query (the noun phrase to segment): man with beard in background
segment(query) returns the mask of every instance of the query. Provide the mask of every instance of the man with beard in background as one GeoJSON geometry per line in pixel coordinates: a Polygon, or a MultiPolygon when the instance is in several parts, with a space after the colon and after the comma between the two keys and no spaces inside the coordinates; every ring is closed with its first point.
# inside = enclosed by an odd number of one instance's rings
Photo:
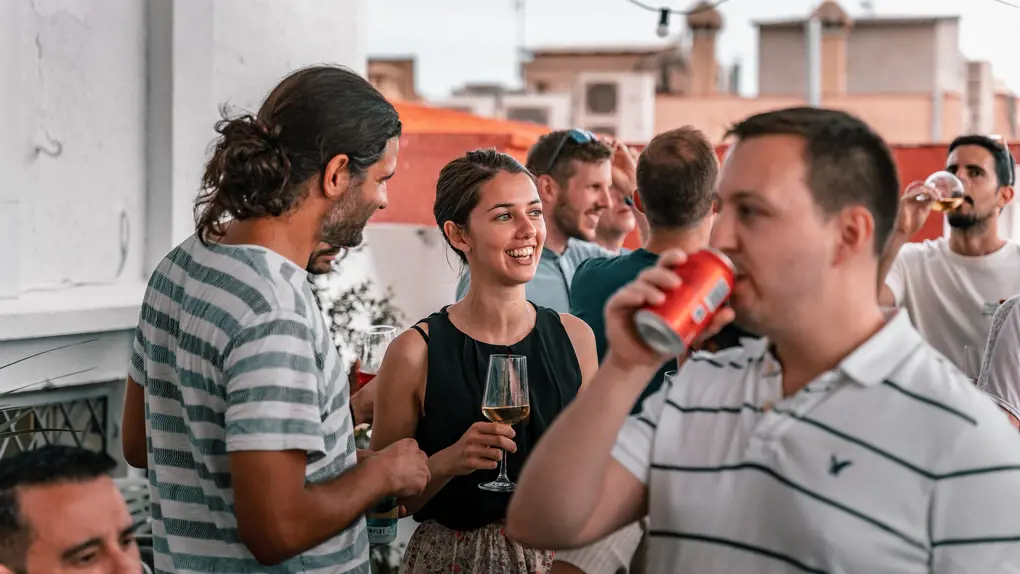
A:
{"type": "Polygon", "coordinates": [[[883,306],[905,308],[917,329],[928,342],[962,370],[968,367],[968,348],[972,361],[980,361],[995,312],[1001,301],[1020,292],[1020,244],[999,238],[999,216],[1014,197],[1015,161],[1002,138],[977,135],[958,136],[950,145],[945,168],[964,182],[965,198],[962,206],[946,215],[951,235],[918,243],[907,243],[908,239],[918,232],[931,212],[932,198],[927,193],[906,195],[901,201],[896,229],[882,258],[880,270],[880,301],[883,306]]]}
{"type": "Polygon", "coordinates": [[[360,244],[364,227],[376,210],[386,207],[386,183],[395,172],[401,124],[394,107],[365,80],[343,67],[315,66],[294,72],[275,87],[257,113],[219,122],[217,147],[207,165],[196,205],[197,232],[169,253],[154,270],[143,301],[130,364],[123,419],[122,441],[126,462],[149,471],[156,570],[162,572],[368,572],[369,547],[364,513],[382,498],[419,495],[429,479],[426,455],[408,438],[360,462],[355,451],[347,379],[304,270],[320,242],[344,248],[360,244]]]}
{"type": "Polygon", "coordinates": [[[324,275],[330,273],[333,269],[334,261],[344,248],[340,246],[334,246],[324,242],[320,242],[315,251],[310,255],[306,269],[313,280],[315,276],[324,275]]]}
{"type": "MultiPolygon", "coordinates": [[[[355,359],[348,373],[348,383],[352,393],[350,403],[355,425],[372,422],[374,412],[375,392],[376,387],[373,380],[358,389],[357,378],[361,366],[360,359],[355,359]]],[[[309,258],[306,268],[310,282],[314,282],[315,277],[328,274],[334,270],[334,263],[337,257],[345,248],[321,242],[309,258]]]]}

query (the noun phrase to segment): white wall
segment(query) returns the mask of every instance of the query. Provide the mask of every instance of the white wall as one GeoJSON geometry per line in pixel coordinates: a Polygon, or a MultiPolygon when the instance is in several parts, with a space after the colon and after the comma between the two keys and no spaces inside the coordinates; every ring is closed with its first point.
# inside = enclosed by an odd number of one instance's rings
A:
{"type": "MultiPolygon", "coordinates": [[[[124,332],[133,328],[148,275],[159,258],[193,231],[192,205],[221,103],[254,109],[272,87],[291,70],[318,62],[340,63],[362,73],[366,64],[359,37],[359,0],[95,0],[0,0],[0,365],[55,342],[99,338],[90,348],[102,352],[102,367],[63,382],[109,380],[113,364],[127,365],[124,332]]],[[[52,370],[69,366],[56,359],[22,364],[17,379],[63,375],[52,370]]],[[[0,392],[16,384],[10,370],[0,374],[0,392]]]]}
{"type": "Polygon", "coordinates": [[[364,261],[366,272],[376,283],[394,288],[394,304],[403,311],[408,320],[408,326],[447,305],[453,303],[461,265],[457,256],[447,245],[437,226],[420,226],[397,224],[377,224],[367,227],[365,237],[366,247],[364,261]]]}
{"type": "Polygon", "coordinates": [[[4,126],[12,126],[0,152],[12,161],[4,166],[4,182],[12,175],[17,187],[5,189],[7,195],[19,201],[20,245],[17,254],[6,253],[5,260],[17,259],[20,292],[136,279],[141,275],[143,235],[145,80],[145,19],[143,3],[136,0],[37,2],[10,0],[0,3],[0,18],[19,23],[12,42],[14,59],[4,63],[0,90],[17,92],[18,105],[0,110],[4,126]],[[37,142],[53,151],[58,144],[63,149],[56,158],[34,150],[37,142]],[[133,224],[129,234],[120,234],[121,217],[133,224]]]}
{"type": "Polygon", "coordinates": [[[254,111],[279,79],[295,69],[309,65],[326,62],[341,64],[364,76],[366,60],[359,37],[362,15],[358,2],[350,0],[214,0],[214,73],[215,83],[214,96],[216,101],[254,111]]]}

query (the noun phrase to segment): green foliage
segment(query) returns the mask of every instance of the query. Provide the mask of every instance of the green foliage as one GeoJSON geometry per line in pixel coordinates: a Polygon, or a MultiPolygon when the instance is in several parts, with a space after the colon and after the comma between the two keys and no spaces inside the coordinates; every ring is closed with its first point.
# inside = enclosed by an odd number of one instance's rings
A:
{"type": "MultiPolygon", "coordinates": [[[[339,291],[332,286],[328,274],[315,281],[313,289],[320,308],[323,313],[335,344],[343,357],[350,361],[356,354],[360,343],[359,336],[360,330],[370,325],[383,324],[398,326],[403,325],[404,315],[392,302],[394,295],[391,288],[380,289],[372,280],[364,280],[339,291]]],[[[334,262],[334,271],[342,273],[342,264],[351,254],[362,250],[364,245],[341,253],[334,262]]]]}

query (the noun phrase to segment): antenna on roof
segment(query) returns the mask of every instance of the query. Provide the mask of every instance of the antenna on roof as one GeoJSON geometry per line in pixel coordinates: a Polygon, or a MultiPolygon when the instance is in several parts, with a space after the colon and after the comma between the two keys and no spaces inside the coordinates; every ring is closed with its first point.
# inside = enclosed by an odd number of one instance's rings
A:
{"type": "Polygon", "coordinates": [[[523,64],[526,58],[526,21],[525,0],[513,0],[513,8],[515,12],[516,20],[516,46],[518,61],[523,64]]]}

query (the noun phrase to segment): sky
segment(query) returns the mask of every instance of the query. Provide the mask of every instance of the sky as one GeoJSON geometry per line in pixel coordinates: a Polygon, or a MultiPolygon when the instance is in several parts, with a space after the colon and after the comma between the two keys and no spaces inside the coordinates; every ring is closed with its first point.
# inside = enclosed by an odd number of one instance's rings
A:
{"type": "MultiPolygon", "coordinates": [[[[427,99],[440,99],[467,82],[519,85],[517,54],[518,22],[514,7],[518,0],[371,0],[361,3],[365,48],[369,56],[416,56],[418,92],[427,99]]],[[[525,46],[531,48],[551,46],[654,45],[666,42],[655,35],[659,14],[639,8],[627,0],[524,0],[525,46]]],[[[1020,30],[1020,0],[871,0],[872,11],[876,16],[915,15],[961,16],[959,40],[962,52],[968,59],[991,61],[995,75],[1020,94],[1020,67],[1017,63],[1015,42],[1009,42],[1020,30]]],[[[726,66],[738,61],[742,64],[741,93],[753,96],[757,86],[757,35],[753,21],[806,17],[820,2],[816,0],[726,0],[719,8],[725,23],[717,44],[717,59],[726,66]]],[[[643,0],[647,4],[685,10],[696,4],[696,0],[643,0]]],[[[841,0],[841,4],[852,17],[863,14],[860,0],[841,0]]],[[[671,37],[683,32],[683,18],[675,15],[671,20],[671,37]]]]}

